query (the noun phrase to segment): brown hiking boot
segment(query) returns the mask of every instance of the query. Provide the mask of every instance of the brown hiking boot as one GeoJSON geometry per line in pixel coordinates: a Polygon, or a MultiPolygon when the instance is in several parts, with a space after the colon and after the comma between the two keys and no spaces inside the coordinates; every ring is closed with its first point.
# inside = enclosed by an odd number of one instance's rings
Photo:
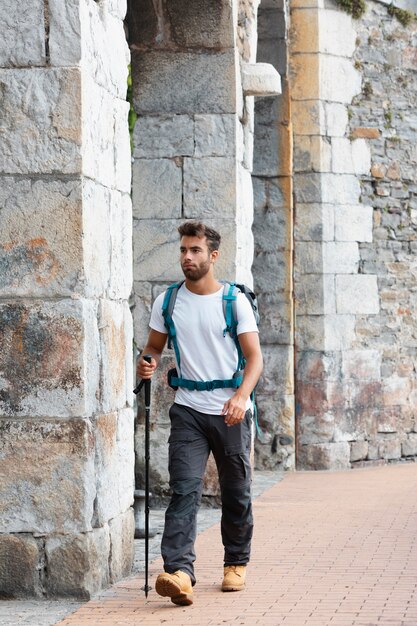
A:
{"type": "Polygon", "coordinates": [[[224,576],[222,584],[222,591],[239,591],[244,589],[245,585],[246,570],[246,566],[242,565],[233,565],[229,566],[224,566],[224,576]]]}
{"type": "Polygon", "coordinates": [[[155,589],[158,594],[162,596],[169,597],[174,604],[186,606],[193,603],[192,593],[193,593],[191,580],[189,575],[181,570],[177,570],[174,574],[166,573],[158,575],[155,585],[155,589]]]}

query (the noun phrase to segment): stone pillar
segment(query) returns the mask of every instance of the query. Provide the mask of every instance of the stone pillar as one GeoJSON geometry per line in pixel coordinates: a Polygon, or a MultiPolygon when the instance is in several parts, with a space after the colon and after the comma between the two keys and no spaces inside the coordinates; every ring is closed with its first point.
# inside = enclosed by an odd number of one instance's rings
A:
{"type": "Polygon", "coordinates": [[[293,309],[292,266],[293,262],[292,159],[292,135],[287,51],[288,7],[279,0],[263,0],[259,8],[257,61],[271,63],[282,77],[282,96],[256,99],[255,106],[254,164],[252,177],[254,190],[254,226],[255,252],[253,268],[255,289],[259,296],[261,311],[260,335],[265,362],[265,371],[257,392],[257,399],[260,427],[267,435],[257,442],[257,466],[271,469],[277,467],[292,469],[295,463],[293,309]]]}
{"type": "Polygon", "coordinates": [[[355,329],[358,316],[377,314],[379,307],[376,275],[359,273],[359,242],[372,241],[372,208],[359,202],[360,188],[358,175],[370,172],[370,150],[363,139],[352,140],[347,134],[348,114],[347,107],[361,88],[361,77],[352,60],[356,36],[351,17],[332,5],[323,6],[321,0],[293,0],[291,4],[291,53],[292,103],[294,133],[295,237],[296,353],[296,394],[298,449],[298,463],[301,468],[316,469],[345,468],[350,466],[350,442],[368,430],[372,417],[372,405],[380,384],[380,353],[359,345],[355,329]]]}
{"type": "Polygon", "coordinates": [[[2,13],[7,16],[0,45],[3,123],[0,151],[1,190],[0,273],[0,409],[1,453],[0,592],[8,596],[88,596],[131,571],[134,525],[132,508],[133,494],[132,329],[128,301],[131,285],[131,245],[130,155],[127,125],[126,81],[129,58],[123,27],[124,1],[81,0],[65,4],[59,0],[24,2],[14,6],[2,1],[2,13]]]}

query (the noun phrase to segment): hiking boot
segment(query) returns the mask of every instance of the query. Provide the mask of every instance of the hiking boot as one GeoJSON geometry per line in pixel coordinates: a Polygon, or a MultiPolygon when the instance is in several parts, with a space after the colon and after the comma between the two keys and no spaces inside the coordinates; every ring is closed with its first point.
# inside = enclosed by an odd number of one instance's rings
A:
{"type": "Polygon", "coordinates": [[[222,584],[222,591],[239,591],[244,589],[245,585],[246,570],[246,566],[242,565],[233,565],[229,566],[224,566],[224,576],[222,584]]]}
{"type": "Polygon", "coordinates": [[[189,575],[181,570],[178,570],[172,574],[166,572],[157,576],[155,585],[155,589],[158,594],[162,596],[169,597],[174,604],[186,606],[193,603],[192,593],[193,593],[191,580],[189,575]]]}

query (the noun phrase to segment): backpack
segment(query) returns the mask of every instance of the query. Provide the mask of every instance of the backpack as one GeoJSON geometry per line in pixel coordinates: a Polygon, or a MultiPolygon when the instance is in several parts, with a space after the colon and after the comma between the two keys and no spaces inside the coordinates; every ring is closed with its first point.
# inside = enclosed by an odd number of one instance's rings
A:
{"type": "MultiPolygon", "coordinates": [[[[168,372],[168,384],[174,389],[181,387],[191,390],[211,390],[221,388],[238,388],[242,382],[245,360],[238,341],[237,329],[238,323],[236,309],[236,299],[239,292],[243,293],[251,305],[257,325],[260,320],[257,298],[253,291],[245,285],[221,280],[224,286],[223,291],[223,311],[226,325],[223,332],[224,337],[228,332],[236,344],[238,355],[238,361],[236,370],[232,378],[227,380],[195,381],[182,378],[175,367],[168,372]]],[[[176,336],[176,332],[172,317],[178,291],[184,282],[183,280],[168,287],[162,306],[162,313],[168,334],[168,348],[174,348],[177,364],[180,371],[180,355],[176,336]]]]}

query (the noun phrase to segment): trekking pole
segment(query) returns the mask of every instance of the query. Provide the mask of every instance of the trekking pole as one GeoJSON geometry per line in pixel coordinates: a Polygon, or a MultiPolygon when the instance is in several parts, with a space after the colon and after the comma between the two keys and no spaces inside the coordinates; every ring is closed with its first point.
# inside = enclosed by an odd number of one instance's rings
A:
{"type": "MultiPolygon", "coordinates": [[[[149,549],[149,471],[150,449],[150,416],[151,394],[151,379],[147,380],[141,380],[140,384],[132,391],[137,395],[144,385],[145,388],[145,585],[141,588],[145,593],[146,599],[151,588],[148,584],[148,571],[149,549]]],[[[146,362],[150,363],[152,358],[151,354],[142,356],[146,362]]]]}

